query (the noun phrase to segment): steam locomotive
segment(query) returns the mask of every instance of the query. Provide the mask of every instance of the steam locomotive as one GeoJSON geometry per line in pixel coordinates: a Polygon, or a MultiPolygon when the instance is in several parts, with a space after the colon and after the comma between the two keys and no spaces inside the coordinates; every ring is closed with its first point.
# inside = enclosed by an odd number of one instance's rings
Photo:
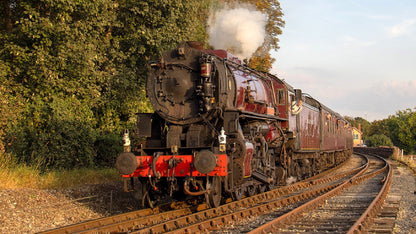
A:
{"type": "Polygon", "coordinates": [[[130,152],[129,147],[117,157],[116,166],[124,178],[124,189],[133,193],[142,206],[152,207],[159,201],[189,197],[203,198],[210,207],[217,207],[227,198],[238,200],[245,196],[250,196],[287,184],[289,179],[300,180],[313,176],[346,160],[352,153],[352,130],[350,125],[344,118],[301,90],[292,87],[284,81],[271,74],[250,69],[237,58],[225,50],[204,50],[201,42],[182,42],[175,48],[166,52],[159,60],[149,64],[149,73],[146,83],[147,95],[154,109],[154,113],[138,113],[136,134],[146,140],[130,152]]]}

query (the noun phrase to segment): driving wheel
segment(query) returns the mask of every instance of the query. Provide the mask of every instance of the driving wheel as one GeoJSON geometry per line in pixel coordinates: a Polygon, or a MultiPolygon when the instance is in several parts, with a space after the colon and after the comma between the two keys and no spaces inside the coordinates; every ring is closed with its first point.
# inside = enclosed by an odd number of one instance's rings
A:
{"type": "Polygon", "coordinates": [[[220,177],[216,176],[209,178],[210,182],[210,187],[208,195],[208,203],[211,208],[214,208],[219,206],[221,202],[222,196],[221,185],[221,181],[220,177]]]}

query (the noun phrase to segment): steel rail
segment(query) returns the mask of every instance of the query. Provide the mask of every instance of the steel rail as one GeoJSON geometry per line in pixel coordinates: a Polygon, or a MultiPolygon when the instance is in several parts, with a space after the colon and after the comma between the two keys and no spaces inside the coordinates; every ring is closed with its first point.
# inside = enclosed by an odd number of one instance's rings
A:
{"type": "Polygon", "coordinates": [[[294,192],[302,188],[311,187],[309,186],[333,182],[333,181],[359,173],[363,173],[369,166],[368,158],[365,158],[365,163],[358,168],[327,178],[316,179],[315,181],[300,182],[291,186],[280,188],[285,191],[280,193],[278,189],[244,199],[240,201],[230,203],[233,207],[233,209],[225,209],[226,205],[215,209],[210,215],[206,215],[202,214],[205,219],[196,219],[191,215],[173,220],[163,224],[161,224],[132,232],[130,233],[198,233],[203,232],[212,227],[226,224],[229,222],[248,217],[265,213],[269,211],[315,197],[319,194],[327,192],[339,185],[340,183],[333,184],[322,188],[304,192],[300,194],[290,196],[282,199],[276,200],[283,195],[294,192]]]}
{"type": "MultiPolygon", "coordinates": [[[[369,162],[367,158],[365,163],[359,167],[349,171],[336,175],[331,178],[323,178],[311,180],[307,180],[296,183],[289,186],[282,187],[271,191],[246,198],[240,201],[231,202],[214,209],[196,209],[196,214],[192,218],[190,209],[177,210],[165,212],[160,212],[159,208],[141,210],[104,218],[51,230],[42,233],[96,233],[123,232],[135,230],[148,226],[153,226],[153,231],[157,233],[158,231],[164,232],[185,226],[184,222],[191,224],[203,221],[203,220],[220,216],[224,214],[231,213],[242,207],[247,207],[253,204],[259,204],[265,201],[272,201],[286,195],[308,187],[326,183],[354,174],[368,166],[369,162]]],[[[282,200],[280,204],[289,204],[282,200]]],[[[234,214],[234,218],[238,217],[234,214]]]]}
{"type": "Polygon", "coordinates": [[[159,213],[159,209],[157,208],[153,208],[155,209],[144,209],[131,212],[112,216],[98,219],[85,222],[71,225],[46,231],[39,233],[46,234],[69,233],[73,233],[92,228],[101,226],[110,223],[120,222],[123,221],[147,216],[152,215],[159,213]]]}
{"type": "Polygon", "coordinates": [[[259,233],[270,233],[276,232],[279,228],[283,227],[301,217],[306,211],[310,210],[315,209],[323,204],[328,199],[335,196],[340,194],[344,190],[352,185],[357,184],[365,180],[373,177],[381,173],[386,170],[389,166],[387,161],[383,168],[379,169],[367,174],[364,174],[364,170],[359,173],[355,175],[349,180],[341,184],[329,192],[306,203],[283,215],[249,232],[250,234],[259,233]]]}
{"type": "Polygon", "coordinates": [[[375,216],[381,211],[385,198],[386,198],[391,186],[392,180],[392,169],[390,165],[385,159],[379,156],[373,155],[381,159],[386,162],[388,172],[386,177],[384,179],[382,188],[376,197],[369,206],[366,210],[361,216],[354,224],[349,230],[348,233],[360,233],[367,229],[372,222],[375,216]]]}
{"type": "Polygon", "coordinates": [[[271,202],[253,207],[247,209],[235,211],[232,213],[223,215],[191,225],[178,229],[172,229],[172,231],[166,230],[159,230],[156,232],[154,232],[154,229],[142,230],[133,233],[179,233],[199,233],[203,232],[207,229],[213,227],[217,227],[228,223],[232,221],[237,221],[242,218],[245,218],[261,214],[266,213],[275,209],[283,207],[302,201],[309,199],[315,196],[329,191],[340,185],[338,184],[334,184],[336,185],[331,185],[321,188],[315,190],[307,191],[303,193],[285,198],[283,199],[271,202]]]}

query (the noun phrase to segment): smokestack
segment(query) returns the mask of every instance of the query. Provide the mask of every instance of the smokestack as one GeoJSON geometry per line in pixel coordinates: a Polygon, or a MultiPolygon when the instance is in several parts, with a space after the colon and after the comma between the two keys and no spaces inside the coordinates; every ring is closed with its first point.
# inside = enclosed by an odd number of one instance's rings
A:
{"type": "Polygon", "coordinates": [[[197,49],[202,51],[204,48],[203,49],[204,45],[203,42],[197,41],[188,41],[187,44],[192,48],[197,49]]]}
{"type": "Polygon", "coordinates": [[[358,124],[358,129],[361,133],[361,124],[358,124]]]}

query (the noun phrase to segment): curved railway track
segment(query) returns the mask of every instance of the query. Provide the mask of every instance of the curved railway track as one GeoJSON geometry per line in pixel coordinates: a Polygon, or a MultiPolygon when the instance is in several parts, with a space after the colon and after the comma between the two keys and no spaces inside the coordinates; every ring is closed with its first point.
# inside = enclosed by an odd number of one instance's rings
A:
{"type": "Polygon", "coordinates": [[[190,206],[163,212],[160,208],[142,210],[96,220],[49,231],[44,233],[168,233],[184,233],[219,232],[223,232],[227,225],[242,220],[272,213],[278,218],[270,221],[263,225],[247,226],[247,230],[240,230],[235,232],[246,232],[259,233],[275,232],[324,231],[336,231],[334,227],[330,227],[328,223],[342,220],[341,216],[336,216],[330,221],[315,219],[308,226],[303,219],[311,220],[310,217],[320,217],[325,212],[344,214],[352,216],[344,227],[340,228],[340,221],[335,226],[344,233],[348,231],[353,232],[359,231],[368,225],[369,217],[373,217],[379,208],[367,210],[363,207],[379,207],[379,202],[367,199],[367,197],[378,198],[383,198],[387,192],[378,195],[373,192],[380,183],[380,181],[384,181],[383,189],[388,192],[389,177],[391,170],[387,162],[382,162],[380,159],[354,156],[340,166],[324,174],[321,174],[307,180],[283,187],[264,193],[245,198],[238,201],[229,202],[217,208],[208,209],[204,206],[190,206]],[[348,208],[339,205],[340,201],[351,202],[356,205],[353,212],[349,212],[348,208]],[[360,187],[362,193],[367,192],[372,195],[358,196],[353,194],[360,192],[360,187]],[[366,198],[364,203],[358,203],[361,198],[366,198]]]}
{"type": "Polygon", "coordinates": [[[303,232],[320,232],[343,233],[359,233],[365,230],[371,224],[371,220],[381,208],[382,203],[388,192],[391,182],[392,171],[388,162],[381,158],[373,158],[367,171],[361,175],[359,173],[350,180],[345,182],[330,192],[322,196],[318,197],[283,215],[253,230],[248,233],[257,233],[280,232],[284,233],[303,232]]]}

